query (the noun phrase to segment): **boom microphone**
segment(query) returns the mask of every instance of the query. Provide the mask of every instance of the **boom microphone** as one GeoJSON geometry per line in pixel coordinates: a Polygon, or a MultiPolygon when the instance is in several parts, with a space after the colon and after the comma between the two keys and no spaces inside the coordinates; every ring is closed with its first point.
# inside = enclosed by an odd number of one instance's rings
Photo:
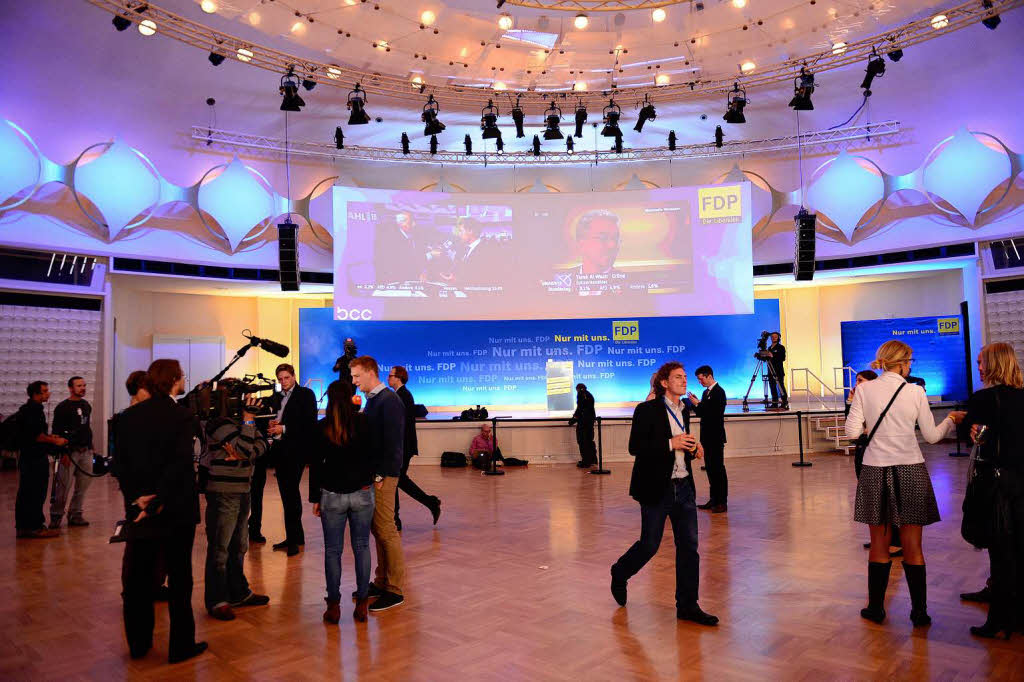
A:
{"type": "Polygon", "coordinates": [[[263,339],[250,334],[248,337],[251,346],[258,346],[263,350],[268,352],[276,356],[284,358],[288,355],[290,351],[288,347],[284,345],[268,339],[263,339]]]}

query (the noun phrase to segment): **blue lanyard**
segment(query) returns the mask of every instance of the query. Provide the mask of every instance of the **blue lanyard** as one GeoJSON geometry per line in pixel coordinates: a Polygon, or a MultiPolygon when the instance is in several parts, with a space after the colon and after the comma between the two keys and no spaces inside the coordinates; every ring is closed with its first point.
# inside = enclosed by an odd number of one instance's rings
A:
{"type": "Polygon", "coordinates": [[[668,413],[676,423],[684,434],[688,433],[687,430],[673,411],[668,404],[665,404],[665,408],[668,413]]]}

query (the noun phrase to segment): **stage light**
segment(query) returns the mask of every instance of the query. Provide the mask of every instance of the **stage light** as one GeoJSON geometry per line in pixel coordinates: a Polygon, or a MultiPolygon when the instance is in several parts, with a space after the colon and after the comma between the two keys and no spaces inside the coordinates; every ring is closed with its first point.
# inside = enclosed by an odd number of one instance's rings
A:
{"type": "Polygon", "coordinates": [[[898,62],[903,56],[903,49],[895,49],[890,51],[887,55],[892,62],[898,62]]]}
{"type": "Polygon", "coordinates": [[[204,13],[214,13],[217,11],[218,7],[217,3],[213,0],[201,0],[200,7],[204,13]]]}
{"type": "Polygon", "coordinates": [[[237,59],[242,62],[246,63],[251,62],[254,55],[252,51],[246,48],[239,48],[236,52],[237,59]]]}
{"type": "Polygon", "coordinates": [[[658,73],[655,78],[655,84],[658,86],[662,86],[670,84],[670,75],[663,73],[658,73]]]}
{"type": "Polygon", "coordinates": [[[747,4],[747,0],[732,0],[732,4],[735,8],[740,9],[744,8],[747,4]]]}
{"type": "Polygon", "coordinates": [[[497,120],[500,113],[497,107],[494,105],[492,100],[488,100],[488,105],[482,109],[481,116],[482,139],[497,139],[501,135],[500,130],[497,126],[497,120]]]}
{"type": "Polygon", "coordinates": [[[940,14],[933,17],[930,22],[932,28],[938,30],[947,27],[949,23],[947,16],[942,14],[940,14]]]}
{"type": "Polygon", "coordinates": [[[717,124],[714,136],[716,148],[722,148],[723,144],[724,134],[722,127],[717,124]]]}
{"type": "Polygon", "coordinates": [[[349,125],[361,125],[370,123],[370,118],[365,109],[365,105],[368,99],[367,94],[361,87],[358,82],[352,91],[348,94],[347,101],[347,106],[350,110],[349,125]]]}
{"type": "Polygon", "coordinates": [[[640,110],[637,121],[634,127],[635,132],[642,132],[642,130],[647,121],[656,119],[656,110],[654,105],[649,100],[649,96],[645,94],[644,101],[644,105],[640,110]]]}
{"type": "Polygon", "coordinates": [[[305,104],[304,100],[299,96],[298,91],[300,84],[298,77],[295,74],[293,68],[289,68],[289,70],[285,75],[281,77],[279,91],[283,98],[280,107],[280,111],[293,112],[299,112],[305,104]]]}
{"type": "Polygon", "coordinates": [[[421,119],[424,123],[424,135],[435,135],[441,133],[446,127],[443,123],[438,120],[439,106],[431,93],[423,108],[421,119]]]}
{"type": "Polygon", "coordinates": [[[532,146],[533,154],[536,158],[540,156],[540,147],[541,145],[539,137],[536,134],[533,138],[532,146]]]}
{"type": "Polygon", "coordinates": [[[623,152],[622,137],[620,133],[615,139],[613,149],[617,154],[621,154],[623,152]]]}
{"type": "Polygon", "coordinates": [[[300,20],[293,23],[291,27],[290,26],[290,31],[293,35],[300,36],[304,35],[307,29],[306,22],[300,20]]]}
{"type": "Polygon", "coordinates": [[[504,148],[503,139],[499,129],[499,135],[495,138],[496,148],[496,154],[503,154],[504,148]]]}
{"type": "MultiPolygon", "coordinates": [[[[112,20],[112,24],[118,32],[122,32],[131,26],[132,24],[131,20],[127,18],[127,12],[123,15],[116,15],[112,20]]],[[[148,4],[143,3],[135,7],[133,11],[138,14],[141,14],[148,10],[148,4]]],[[[147,34],[142,28],[140,23],[139,31],[145,35],[151,35],[156,29],[154,22],[150,21],[150,25],[152,25],[153,31],[147,34]]]]}
{"type": "Polygon", "coordinates": [[[874,79],[883,76],[885,72],[885,60],[873,49],[867,65],[866,74],[860,86],[864,91],[865,98],[872,95],[870,88],[874,79]]]}
{"type": "Polygon", "coordinates": [[[465,151],[466,155],[472,155],[472,141],[470,135],[466,134],[464,138],[464,143],[465,151]]]}
{"type": "Polygon", "coordinates": [[[420,17],[422,25],[427,26],[432,25],[436,20],[436,14],[430,10],[426,10],[421,13],[420,17]]]}
{"type": "Polygon", "coordinates": [[[662,8],[657,8],[652,11],[652,20],[656,23],[661,23],[666,19],[667,15],[666,11],[662,8]]]}
{"type": "Polygon", "coordinates": [[[756,69],[756,64],[750,60],[746,60],[741,65],[741,71],[744,73],[748,73],[756,69]]]}
{"type": "Polygon", "coordinates": [[[833,43],[831,50],[833,55],[838,56],[843,54],[847,51],[847,46],[845,42],[839,42],[833,43]]]}
{"type": "Polygon", "coordinates": [[[517,139],[525,137],[524,128],[524,113],[519,104],[519,97],[517,97],[516,103],[511,112],[512,117],[515,125],[517,139]]]}
{"type": "Polygon", "coordinates": [[[336,128],[334,136],[336,147],[338,150],[344,149],[344,134],[342,129],[340,126],[336,126],[336,128]]]}
{"type": "Polygon", "coordinates": [[[575,110],[575,129],[574,136],[578,138],[582,138],[582,129],[588,118],[588,113],[585,105],[580,98],[575,110]]]}
{"type": "Polygon", "coordinates": [[[808,72],[802,67],[799,76],[795,78],[794,85],[794,95],[788,105],[797,111],[808,111],[814,109],[811,97],[815,87],[814,82],[814,74],[808,72]]]}
{"type": "Polygon", "coordinates": [[[403,132],[401,136],[401,147],[403,155],[408,155],[410,152],[410,140],[407,133],[403,132]]]}
{"type": "Polygon", "coordinates": [[[316,86],[316,81],[309,78],[304,78],[302,81],[302,87],[307,91],[312,91],[316,86]]]}
{"type": "Polygon", "coordinates": [[[431,136],[429,147],[431,155],[435,155],[438,150],[438,142],[436,136],[431,136]]]}
{"type": "Polygon", "coordinates": [[[411,80],[410,83],[413,90],[418,90],[421,94],[424,90],[425,86],[422,76],[418,75],[414,75],[411,80]]]}
{"type": "Polygon", "coordinates": [[[741,124],[746,123],[744,109],[748,101],[745,94],[745,90],[740,89],[737,81],[734,85],[733,90],[727,94],[727,110],[723,117],[724,122],[734,124],[741,124]]]}
{"type": "Polygon", "coordinates": [[[211,51],[208,57],[209,62],[214,66],[219,66],[226,59],[225,55],[215,52],[211,51]]]}
{"type": "Polygon", "coordinates": [[[495,81],[492,86],[492,89],[496,91],[503,91],[507,90],[507,84],[502,81],[495,81]]]}
{"type": "Polygon", "coordinates": [[[677,137],[674,131],[670,131],[668,137],[668,149],[671,151],[676,151],[677,137]]]}
{"type": "Polygon", "coordinates": [[[157,26],[155,22],[149,19],[146,19],[139,23],[138,29],[140,33],[144,36],[151,36],[157,32],[157,26]]]}
{"type": "Polygon", "coordinates": [[[574,141],[572,136],[568,136],[566,139],[566,152],[570,155],[574,154],[574,141]]]}
{"type": "Polygon", "coordinates": [[[573,91],[578,92],[583,92],[587,91],[588,87],[586,81],[575,81],[573,84],[573,91]]]}
{"type": "Polygon", "coordinates": [[[619,106],[614,103],[614,100],[610,100],[610,104],[603,109],[603,120],[604,126],[602,130],[601,135],[605,137],[612,137],[621,138],[622,134],[618,124],[621,114],[621,110],[619,106]]]}
{"type": "MultiPolygon", "coordinates": [[[[992,15],[982,20],[982,24],[987,28],[991,30],[995,30],[1001,22],[1001,17],[997,14],[992,14],[992,15]]],[[[993,3],[989,0],[983,0],[982,5],[984,9],[989,10],[993,9],[993,3]]]]}
{"type": "Polygon", "coordinates": [[[327,67],[327,76],[333,80],[339,79],[341,74],[341,70],[335,67],[327,67]]]}
{"type": "Polygon", "coordinates": [[[545,112],[545,122],[546,128],[544,132],[544,140],[563,139],[564,136],[560,129],[561,111],[552,101],[550,106],[545,112]]]}
{"type": "Polygon", "coordinates": [[[498,21],[498,25],[501,30],[506,31],[511,29],[513,25],[513,19],[508,13],[504,13],[499,16],[498,21]]]}
{"type": "Polygon", "coordinates": [[[132,22],[128,19],[120,15],[116,15],[112,20],[113,25],[117,31],[122,32],[131,26],[132,22]]]}
{"type": "Polygon", "coordinates": [[[574,19],[574,25],[576,29],[581,30],[586,29],[589,24],[589,19],[585,13],[581,13],[576,15],[574,19]]]}

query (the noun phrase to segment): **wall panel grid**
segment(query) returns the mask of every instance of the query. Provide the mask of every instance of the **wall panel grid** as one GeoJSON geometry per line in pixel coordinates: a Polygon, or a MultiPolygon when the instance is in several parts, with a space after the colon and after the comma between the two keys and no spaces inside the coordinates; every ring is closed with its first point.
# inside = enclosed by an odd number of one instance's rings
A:
{"type": "Polygon", "coordinates": [[[97,311],[10,305],[0,305],[0,415],[6,416],[16,411],[27,399],[26,388],[29,383],[40,379],[49,383],[52,396],[46,408],[48,418],[56,404],[67,397],[66,382],[72,376],[82,376],[88,384],[87,399],[91,400],[96,384],[102,331],[101,312],[97,311]]]}
{"type": "Polygon", "coordinates": [[[1019,361],[1024,366],[1024,291],[1012,291],[988,294],[985,298],[987,326],[986,343],[1005,342],[1013,345],[1019,361]]]}

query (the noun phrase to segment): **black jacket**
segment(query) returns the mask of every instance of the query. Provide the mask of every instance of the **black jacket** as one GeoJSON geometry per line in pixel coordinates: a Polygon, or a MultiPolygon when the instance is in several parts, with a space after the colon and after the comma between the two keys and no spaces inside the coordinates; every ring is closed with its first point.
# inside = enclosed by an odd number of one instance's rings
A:
{"type": "Polygon", "coordinates": [[[995,462],[998,466],[1024,474],[1024,390],[1003,385],[978,390],[968,400],[967,415],[960,426],[961,437],[968,442],[971,424],[989,425],[989,436],[982,448],[980,455],[984,459],[995,462]]]}
{"type": "Polygon", "coordinates": [[[727,401],[726,394],[720,384],[716,383],[711,389],[705,389],[703,396],[699,404],[692,408],[700,419],[700,432],[699,436],[701,444],[722,444],[727,442],[724,424],[724,417],[727,401]]]}
{"type": "MultiPolygon", "coordinates": [[[[285,426],[285,431],[280,440],[280,446],[286,458],[305,458],[310,444],[315,436],[318,415],[318,411],[315,394],[307,387],[296,385],[285,407],[280,423],[285,426]]],[[[275,393],[268,401],[273,409],[278,410],[283,399],[283,394],[275,393]]]]}
{"type": "Polygon", "coordinates": [[[413,397],[411,393],[404,384],[394,392],[401,400],[405,409],[404,437],[403,442],[403,457],[406,460],[418,454],[418,444],[416,431],[415,414],[415,405],[413,397]]]}
{"type": "Polygon", "coordinates": [[[403,464],[405,431],[405,408],[400,398],[389,388],[385,388],[376,395],[366,399],[364,411],[369,423],[371,444],[375,474],[394,477],[400,476],[403,464]]]}
{"type": "MultiPolygon", "coordinates": [[[[669,444],[672,435],[667,407],[661,395],[636,406],[633,417],[628,446],[629,452],[635,458],[629,490],[629,495],[642,504],[658,504],[671,486],[671,476],[675,463],[675,455],[669,444]]],[[[685,431],[689,434],[689,409],[684,409],[683,419],[685,431]]],[[[686,457],[686,469],[692,474],[690,457],[686,457]]]]}
{"type": "Polygon", "coordinates": [[[40,435],[48,434],[48,428],[43,404],[30,399],[19,408],[16,418],[16,422],[18,434],[18,449],[22,455],[35,456],[46,456],[52,448],[50,444],[37,441],[40,435]]]}
{"type": "Polygon", "coordinates": [[[193,443],[195,432],[195,418],[192,412],[167,396],[154,396],[123,411],[117,421],[117,446],[115,454],[120,486],[124,497],[127,514],[126,534],[128,538],[159,537],[171,528],[198,523],[199,510],[193,458],[193,443]],[[133,522],[137,513],[130,504],[139,497],[150,494],[157,496],[147,509],[147,518],[138,523],[133,522]]]}
{"type": "Polygon", "coordinates": [[[595,400],[592,394],[587,390],[577,393],[576,409],[571,419],[584,427],[593,425],[596,419],[595,400]]]}
{"type": "Polygon", "coordinates": [[[368,424],[364,414],[358,412],[354,418],[352,432],[347,443],[336,445],[327,438],[325,431],[326,419],[320,421],[317,428],[310,464],[309,485],[309,502],[319,503],[321,499],[321,489],[336,493],[349,494],[373,484],[373,465],[371,456],[368,424]]]}
{"type": "Polygon", "coordinates": [[[68,439],[70,449],[93,449],[93,433],[91,427],[91,406],[85,399],[75,401],[67,399],[58,404],[54,410],[53,415],[52,429],[54,434],[62,436],[68,439]]]}
{"type": "Polygon", "coordinates": [[[786,348],[781,343],[769,346],[768,350],[772,352],[772,357],[767,360],[772,366],[773,370],[779,378],[783,378],[785,375],[783,366],[786,359],[786,348]]]}

